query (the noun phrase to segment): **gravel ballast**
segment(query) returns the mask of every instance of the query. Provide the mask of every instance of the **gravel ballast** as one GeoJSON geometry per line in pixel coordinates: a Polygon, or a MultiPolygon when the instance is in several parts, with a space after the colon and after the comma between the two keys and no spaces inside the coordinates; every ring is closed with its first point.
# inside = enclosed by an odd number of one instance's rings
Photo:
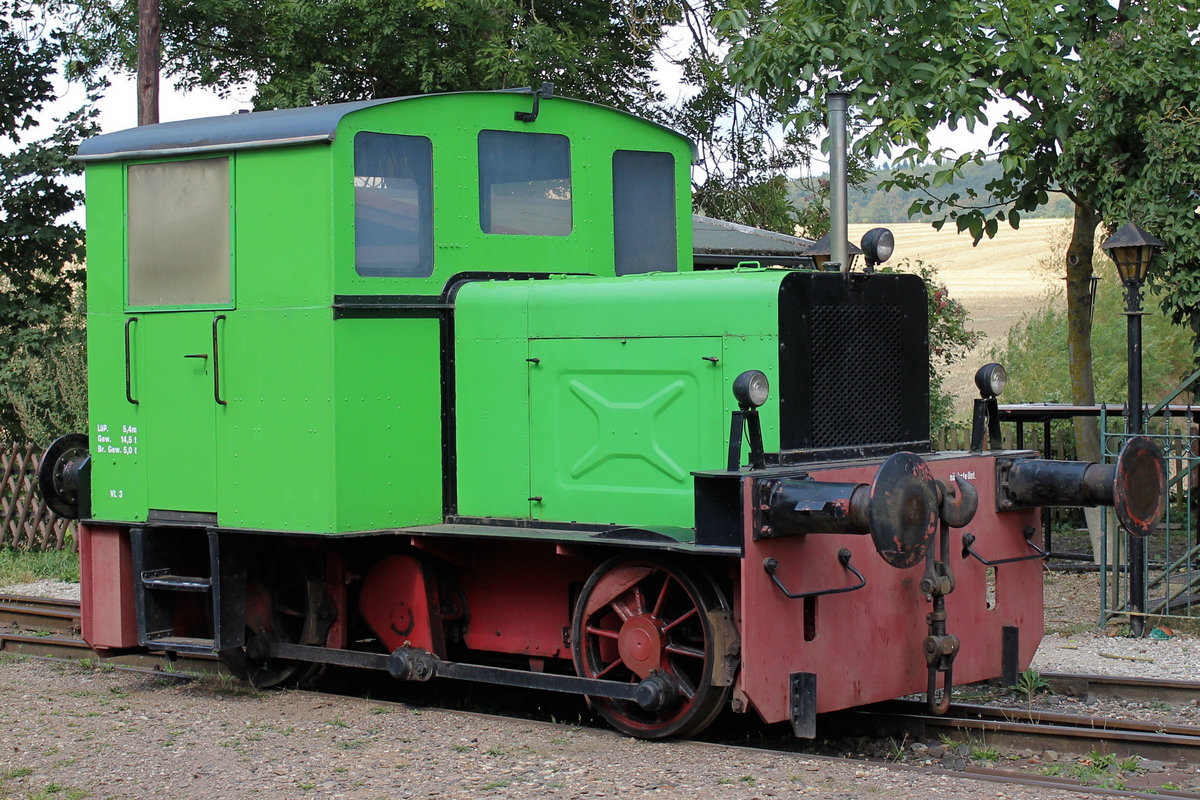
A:
{"type": "Polygon", "coordinates": [[[472,797],[541,798],[746,798],[801,797],[826,798],[900,797],[1027,800],[1081,797],[1076,793],[968,781],[878,765],[694,743],[638,741],[609,731],[404,706],[291,691],[247,693],[209,682],[201,684],[10,657],[0,658],[0,797],[110,798],[468,798],[472,797]]]}
{"type": "MultiPolygon", "coordinates": [[[[949,778],[925,771],[834,759],[682,742],[641,742],[609,731],[291,691],[248,692],[236,683],[215,679],[189,683],[92,667],[0,655],[0,799],[32,797],[158,798],[169,797],[369,798],[544,797],[865,798],[870,796],[1025,800],[1082,796],[1075,793],[949,778]]],[[[1039,671],[1200,680],[1196,638],[1178,635],[1166,640],[1124,638],[1095,627],[1095,596],[1084,578],[1047,575],[1047,626],[1056,632],[1047,634],[1032,663],[1039,671]]],[[[1095,698],[1040,695],[1031,706],[1079,713],[1196,725],[1200,711],[1195,704],[1172,708],[1095,698]]],[[[0,590],[32,596],[78,598],[78,585],[44,581],[0,590]]],[[[939,742],[914,743],[906,763],[954,768],[965,759],[930,758],[939,742]]],[[[1196,765],[1169,765],[1173,782],[1194,791],[1200,788],[1196,765]]],[[[1048,764],[1082,762],[1087,756],[1040,753],[1025,761],[1048,764]]],[[[1152,790],[1162,782],[1143,772],[1126,779],[1127,788],[1152,790]]],[[[1013,702],[1007,692],[992,689],[999,703],[1013,702]]],[[[887,742],[875,748],[887,757],[887,742]]]]}

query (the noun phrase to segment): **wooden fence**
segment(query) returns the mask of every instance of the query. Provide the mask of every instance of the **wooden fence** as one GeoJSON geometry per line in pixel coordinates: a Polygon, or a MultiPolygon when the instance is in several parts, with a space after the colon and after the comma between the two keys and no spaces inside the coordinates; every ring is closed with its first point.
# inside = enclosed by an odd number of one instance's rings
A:
{"type": "Polygon", "coordinates": [[[14,444],[6,446],[0,445],[0,466],[3,476],[0,486],[0,513],[3,523],[0,527],[0,547],[28,550],[51,550],[77,546],[77,523],[57,516],[48,507],[35,487],[42,449],[32,444],[22,446],[14,444]]]}
{"type": "MultiPolygon", "coordinates": [[[[1049,445],[1043,442],[1043,431],[1040,424],[1029,424],[1025,426],[1024,449],[1039,451],[1044,457],[1056,460],[1073,460],[1075,456],[1073,442],[1068,441],[1068,431],[1064,428],[1052,430],[1049,445]]],[[[970,448],[971,429],[958,426],[948,426],[933,433],[933,446],[936,451],[965,450],[970,448]]],[[[1002,428],[1003,449],[1017,449],[1015,425],[1005,423],[1002,428]]]]}

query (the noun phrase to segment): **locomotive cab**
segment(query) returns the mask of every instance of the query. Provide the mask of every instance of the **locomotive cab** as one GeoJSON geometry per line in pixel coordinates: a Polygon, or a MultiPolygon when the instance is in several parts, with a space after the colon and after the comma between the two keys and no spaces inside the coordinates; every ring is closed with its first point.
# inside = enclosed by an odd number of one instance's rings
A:
{"type": "Polygon", "coordinates": [[[447,315],[455,292],[471,275],[524,276],[564,272],[609,276],[690,268],[689,142],[669,131],[618,112],[563,99],[542,102],[536,120],[517,119],[531,104],[528,93],[479,93],[365,102],[172,123],[101,136],[84,144],[78,157],[87,163],[90,342],[95,342],[90,384],[95,518],[137,522],[168,520],[306,533],[342,533],[439,521],[447,503],[439,468],[454,432],[443,425],[453,379],[444,373],[447,315]]]}

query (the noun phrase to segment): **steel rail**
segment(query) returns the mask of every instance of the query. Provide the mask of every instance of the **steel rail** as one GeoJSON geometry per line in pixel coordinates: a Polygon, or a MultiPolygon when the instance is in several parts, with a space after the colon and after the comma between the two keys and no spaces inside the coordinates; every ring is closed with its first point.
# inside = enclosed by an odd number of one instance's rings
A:
{"type": "Polygon", "coordinates": [[[76,633],[80,630],[81,618],[80,604],[76,601],[61,600],[23,596],[0,595],[0,627],[66,634],[76,633]]]}
{"type": "MultiPolygon", "coordinates": [[[[856,709],[834,715],[869,720],[873,726],[890,725],[908,734],[954,730],[986,735],[989,744],[1022,748],[1035,746],[1070,751],[1105,751],[1121,756],[1138,754],[1166,761],[1183,757],[1191,761],[1200,756],[1200,728],[1143,721],[1081,716],[1026,708],[952,704],[952,716],[932,717],[920,712],[921,704],[895,701],[866,709],[856,709]]],[[[40,632],[55,626],[79,626],[79,602],[26,596],[0,595],[0,651],[75,663],[92,654],[84,641],[69,635],[46,635],[40,632]],[[39,634],[4,632],[4,626],[35,629],[39,634]]],[[[1199,682],[1044,672],[1043,676],[1058,692],[1077,695],[1091,694],[1132,699],[1187,702],[1200,694],[1199,682]]],[[[972,766],[953,771],[888,763],[887,767],[1016,785],[1059,789],[1102,796],[1127,797],[1196,797],[1195,793],[1158,790],[1154,794],[1081,785],[1075,779],[972,766]]],[[[215,657],[178,656],[170,660],[159,653],[108,653],[99,657],[119,669],[182,680],[193,679],[199,673],[211,673],[221,669],[215,657]]]]}
{"type": "Polygon", "coordinates": [[[964,732],[969,736],[986,739],[989,744],[1014,748],[1053,749],[1069,752],[1101,751],[1123,757],[1138,755],[1164,761],[1172,761],[1181,758],[1193,761],[1200,757],[1200,728],[1103,717],[1080,716],[1056,712],[1033,711],[1021,708],[953,704],[945,717],[926,714],[921,703],[913,701],[892,701],[887,703],[846,712],[848,716],[869,719],[872,724],[915,735],[933,737],[948,731],[964,732]]]}
{"type": "Polygon", "coordinates": [[[1117,699],[1158,701],[1172,704],[1187,703],[1200,696],[1200,682],[1195,681],[1117,676],[1107,676],[1066,673],[1041,673],[1041,677],[1045,679],[1056,693],[1074,696],[1092,695],[1117,699]]]}

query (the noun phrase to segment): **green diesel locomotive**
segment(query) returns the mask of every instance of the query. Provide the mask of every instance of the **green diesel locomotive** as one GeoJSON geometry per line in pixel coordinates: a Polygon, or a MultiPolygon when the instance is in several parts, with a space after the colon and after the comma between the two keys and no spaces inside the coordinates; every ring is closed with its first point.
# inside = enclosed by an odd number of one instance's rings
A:
{"type": "MultiPolygon", "coordinates": [[[[95,648],[219,654],[234,672],[262,686],[297,679],[326,663],[386,670],[399,679],[459,678],[585,694],[619,730],[648,738],[697,733],[726,708],[793,723],[799,735],[812,735],[815,713],[921,691],[948,703],[950,685],[1025,668],[1041,636],[1041,557],[1030,547],[1043,497],[997,475],[1040,476],[1048,467],[1026,452],[933,453],[929,443],[926,295],[917,276],[749,266],[695,270],[690,203],[691,142],[669,129],[616,110],[554,96],[544,89],[406,97],[143,126],[85,141],[88,245],[89,434],[60,439],[47,454],[41,484],[57,511],[80,518],[84,636],[95,648]]],[[[1130,525],[1149,525],[1163,499],[1161,461],[1146,443],[1113,468],[1078,466],[1051,502],[1114,503],[1130,525]],[[1143,487],[1131,505],[1122,480],[1143,487]]]]}

